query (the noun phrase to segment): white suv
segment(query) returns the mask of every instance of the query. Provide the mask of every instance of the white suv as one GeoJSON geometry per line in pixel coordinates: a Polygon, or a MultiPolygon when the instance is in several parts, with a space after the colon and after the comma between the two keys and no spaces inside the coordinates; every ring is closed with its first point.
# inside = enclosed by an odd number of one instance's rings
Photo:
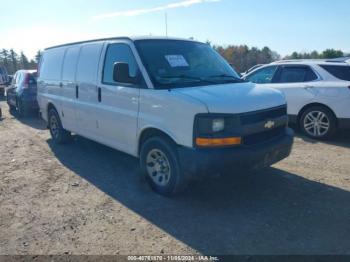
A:
{"type": "Polygon", "coordinates": [[[232,172],[240,167],[265,167],[282,160],[290,154],[293,141],[293,133],[287,126],[288,119],[285,99],[281,92],[270,88],[256,88],[254,84],[243,81],[224,59],[208,45],[194,41],[164,38],[111,38],[63,45],[46,49],[41,60],[38,81],[38,100],[42,116],[48,123],[53,140],[58,143],[63,143],[68,141],[72,132],[101,143],[139,158],[142,170],[151,186],[157,192],[164,195],[171,195],[178,192],[187,184],[188,180],[210,173],[228,170],[232,172]]]}
{"type": "Polygon", "coordinates": [[[281,91],[285,94],[288,105],[288,113],[290,117],[290,121],[296,123],[307,136],[318,139],[323,139],[331,137],[337,129],[343,128],[350,129],[350,69],[349,60],[343,59],[332,59],[330,60],[293,60],[276,62],[260,67],[244,76],[244,79],[256,83],[260,87],[270,87],[275,88],[281,91]]]}

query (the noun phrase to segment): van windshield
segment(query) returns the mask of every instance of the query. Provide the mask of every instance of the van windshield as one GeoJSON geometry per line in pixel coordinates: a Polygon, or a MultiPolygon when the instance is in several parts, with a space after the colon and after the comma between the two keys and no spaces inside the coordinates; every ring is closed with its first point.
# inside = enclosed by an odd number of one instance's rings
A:
{"type": "Polygon", "coordinates": [[[199,86],[242,82],[239,76],[232,68],[217,52],[212,49],[209,45],[197,42],[181,40],[137,40],[135,44],[143,63],[146,68],[155,88],[160,89],[168,89],[175,88],[199,86]]]}

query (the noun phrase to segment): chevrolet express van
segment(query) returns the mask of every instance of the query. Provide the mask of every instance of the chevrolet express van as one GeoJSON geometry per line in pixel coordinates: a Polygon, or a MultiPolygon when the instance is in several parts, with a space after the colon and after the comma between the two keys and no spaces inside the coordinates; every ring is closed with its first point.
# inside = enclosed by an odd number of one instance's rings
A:
{"type": "Polygon", "coordinates": [[[152,189],[160,194],[168,196],[178,193],[187,185],[189,180],[224,171],[233,173],[240,168],[259,168],[269,166],[285,158],[290,154],[293,142],[293,133],[287,126],[288,121],[286,101],[281,92],[274,89],[262,87],[256,88],[254,84],[241,80],[238,75],[222,57],[206,44],[190,40],[167,38],[134,38],[120,37],[87,41],[52,47],[45,50],[40,63],[38,82],[38,101],[42,117],[47,121],[53,140],[59,144],[68,142],[72,132],[139,158],[141,168],[152,189]]]}

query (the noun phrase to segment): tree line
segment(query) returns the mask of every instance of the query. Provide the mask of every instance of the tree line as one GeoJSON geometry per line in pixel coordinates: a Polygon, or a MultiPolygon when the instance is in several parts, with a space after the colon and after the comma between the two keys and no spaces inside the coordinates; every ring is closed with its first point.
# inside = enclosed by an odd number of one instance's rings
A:
{"type": "Polygon", "coordinates": [[[327,49],[320,53],[316,51],[312,51],[311,53],[302,53],[294,52],[290,55],[285,57],[285,59],[326,59],[337,58],[345,56],[344,52],[340,50],[331,49],[327,49]]]}
{"type": "Polygon", "coordinates": [[[28,59],[26,55],[21,51],[18,55],[13,49],[0,49],[0,65],[5,67],[7,70],[8,74],[13,75],[17,70],[26,69],[30,70],[32,69],[36,69],[41,55],[41,51],[38,51],[34,58],[35,59],[28,59]]]}
{"type": "MultiPolygon", "coordinates": [[[[266,64],[277,60],[286,59],[327,59],[341,57],[349,55],[340,50],[328,49],[322,52],[313,51],[309,53],[305,52],[301,53],[299,52],[295,52],[282,58],[279,54],[268,47],[264,47],[260,49],[256,47],[249,47],[246,45],[231,45],[227,46],[213,45],[212,47],[216,50],[239,72],[244,72],[250,68],[258,64],[266,64]]],[[[17,53],[12,49],[1,49],[0,54],[0,65],[5,66],[9,74],[14,74],[17,70],[24,69],[36,69],[42,52],[39,50],[34,58],[29,60],[23,52],[17,53]]],[[[207,43],[211,45],[208,41],[207,43]]]]}
{"type": "Polygon", "coordinates": [[[304,53],[294,52],[290,55],[284,56],[286,57],[281,57],[277,52],[272,50],[268,47],[264,47],[260,49],[256,47],[251,47],[251,48],[246,45],[238,45],[220,46],[214,45],[213,48],[219,53],[239,72],[244,72],[254,66],[258,64],[267,64],[281,59],[285,60],[292,59],[328,59],[341,57],[345,56],[349,56],[350,54],[345,54],[342,50],[328,49],[321,52],[313,51],[309,53],[305,52],[304,53]]]}
{"type": "Polygon", "coordinates": [[[266,64],[281,59],[281,56],[276,52],[267,47],[260,49],[256,47],[249,48],[247,45],[230,45],[225,47],[221,46],[215,46],[214,44],[213,48],[220,54],[239,72],[244,72],[255,65],[260,64],[266,64]]]}

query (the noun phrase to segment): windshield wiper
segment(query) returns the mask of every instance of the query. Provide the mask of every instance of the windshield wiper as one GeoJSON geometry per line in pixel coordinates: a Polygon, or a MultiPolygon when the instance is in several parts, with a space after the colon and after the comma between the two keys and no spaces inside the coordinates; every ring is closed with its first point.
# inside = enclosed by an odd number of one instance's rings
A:
{"type": "Polygon", "coordinates": [[[241,79],[234,76],[229,75],[225,74],[222,74],[218,75],[213,75],[208,78],[230,78],[235,82],[245,82],[245,81],[241,79]]]}
{"type": "Polygon", "coordinates": [[[199,82],[215,83],[215,82],[210,80],[201,78],[199,77],[193,76],[182,74],[183,75],[169,76],[159,76],[159,78],[164,79],[180,79],[187,80],[185,79],[190,80],[195,80],[199,82]]]}

